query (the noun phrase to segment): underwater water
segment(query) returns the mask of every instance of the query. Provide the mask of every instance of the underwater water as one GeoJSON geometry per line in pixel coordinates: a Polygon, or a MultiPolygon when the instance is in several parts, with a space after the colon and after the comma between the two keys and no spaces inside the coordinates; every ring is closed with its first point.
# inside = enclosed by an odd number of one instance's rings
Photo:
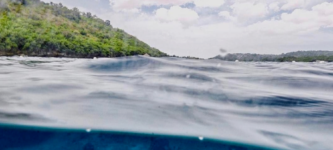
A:
{"type": "Polygon", "coordinates": [[[0,57],[0,123],[0,150],[10,150],[25,149],[29,150],[42,149],[72,149],[95,150],[104,149],[127,150],[185,150],[189,149],[226,150],[266,150],[270,149],[293,150],[333,150],[333,63],[281,63],[259,62],[225,62],[217,60],[190,60],[174,58],[153,58],[136,56],[124,58],[82,59],[15,57],[0,57]]]}

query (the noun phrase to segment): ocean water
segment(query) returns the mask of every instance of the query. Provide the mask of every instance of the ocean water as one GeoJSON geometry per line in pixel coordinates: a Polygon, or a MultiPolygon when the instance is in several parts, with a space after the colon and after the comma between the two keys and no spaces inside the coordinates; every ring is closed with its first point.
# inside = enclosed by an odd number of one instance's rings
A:
{"type": "Polygon", "coordinates": [[[153,58],[136,56],[138,57],[91,59],[12,57],[0,57],[0,150],[8,150],[25,149],[29,150],[64,149],[102,150],[106,149],[125,150],[194,150],[198,149],[217,150],[333,150],[333,63],[281,63],[259,62],[225,62],[217,60],[190,60],[174,58],[153,58]]]}

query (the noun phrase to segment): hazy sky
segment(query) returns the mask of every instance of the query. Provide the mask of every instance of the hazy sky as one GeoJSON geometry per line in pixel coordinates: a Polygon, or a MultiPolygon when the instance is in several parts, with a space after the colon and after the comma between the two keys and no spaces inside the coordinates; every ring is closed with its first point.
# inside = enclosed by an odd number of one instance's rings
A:
{"type": "Polygon", "coordinates": [[[120,28],[137,37],[150,45],[159,49],[169,54],[174,54],[182,56],[212,57],[220,53],[220,49],[224,49],[231,53],[241,52],[246,53],[281,53],[300,50],[333,50],[333,0],[42,0],[48,2],[62,3],[70,8],[76,7],[85,12],[89,11],[101,18],[106,20],[110,20],[114,27],[120,28]]]}

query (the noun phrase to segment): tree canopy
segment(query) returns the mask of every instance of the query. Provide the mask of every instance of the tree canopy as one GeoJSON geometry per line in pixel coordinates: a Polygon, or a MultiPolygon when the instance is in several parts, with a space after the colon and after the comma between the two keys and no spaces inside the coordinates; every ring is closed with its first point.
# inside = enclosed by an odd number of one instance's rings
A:
{"type": "Polygon", "coordinates": [[[333,62],[333,51],[326,51],[320,50],[322,51],[317,51],[311,50],[313,51],[301,51],[293,52],[277,55],[257,54],[246,54],[240,53],[232,54],[228,54],[225,56],[220,56],[220,55],[213,58],[211,59],[217,59],[229,61],[237,61],[235,60],[244,61],[253,61],[257,62],[260,61],[279,62],[290,62],[294,61],[301,62],[311,62],[322,61],[333,62]]]}
{"type": "Polygon", "coordinates": [[[141,55],[148,54],[155,57],[167,56],[166,54],[152,47],[133,36],[120,29],[113,28],[109,20],[105,21],[94,16],[90,12],[84,13],[80,12],[78,8],[69,9],[61,4],[49,3],[45,3],[38,0],[0,0],[0,55],[10,56],[15,55],[43,56],[64,57],[115,57],[135,55],[141,55]]]}

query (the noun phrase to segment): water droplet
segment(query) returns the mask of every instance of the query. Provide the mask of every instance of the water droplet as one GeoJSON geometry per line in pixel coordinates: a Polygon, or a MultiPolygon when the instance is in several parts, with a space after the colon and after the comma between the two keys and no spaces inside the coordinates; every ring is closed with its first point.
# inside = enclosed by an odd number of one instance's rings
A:
{"type": "Polygon", "coordinates": [[[86,132],[89,132],[87,133],[91,132],[91,129],[86,129],[86,132]]]}
{"type": "Polygon", "coordinates": [[[204,140],[204,137],[200,136],[199,138],[198,136],[199,140],[202,140],[200,141],[204,140]]]}

